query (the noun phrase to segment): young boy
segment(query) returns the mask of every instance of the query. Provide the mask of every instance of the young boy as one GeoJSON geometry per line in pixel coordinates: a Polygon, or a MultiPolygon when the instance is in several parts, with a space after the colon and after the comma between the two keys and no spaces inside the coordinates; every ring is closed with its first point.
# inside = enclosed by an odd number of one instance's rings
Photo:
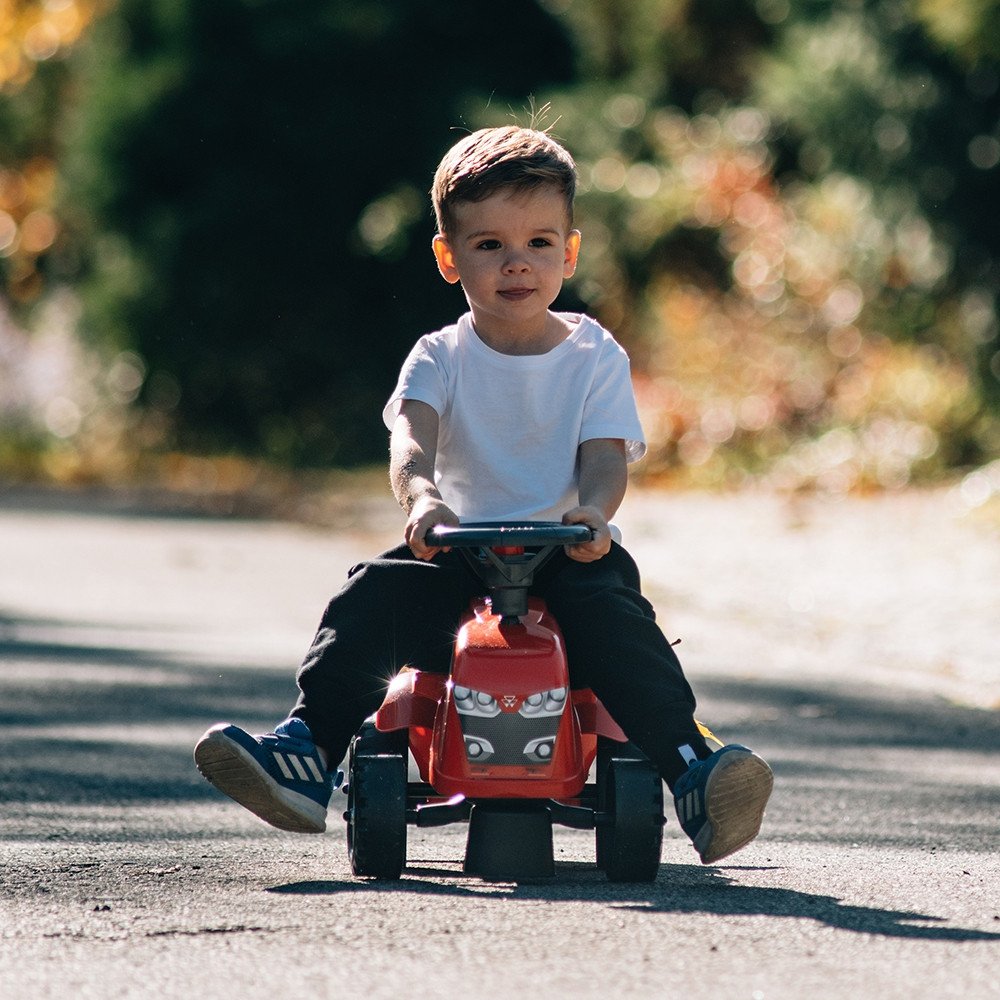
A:
{"type": "Polygon", "coordinates": [[[322,833],[336,767],[364,719],[379,707],[390,678],[406,663],[446,673],[458,618],[481,588],[457,554],[426,545],[425,534],[433,525],[482,520],[553,520],[590,525],[594,539],[559,552],[539,574],[534,589],[561,623],[574,687],[590,687],[633,742],[653,761],[674,795],[678,819],[706,865],[727,856],[755,839],[772,786],[771,770],[760,757],[738,744],[710,752],[693,717],[695,699],[670,645],[657,626],[652,607],[640,593],[638,570],[609,523],[626,493],[627,465],[645,452],[625,353],[608,332],[588,317],[550,311],[564,281],[574,273],[581,240],[572,218],[576,173],[570,154],[546,134],[530,128],[481,129],[453,146],[438,167],[432,192],[439,230],[432,243],[438,269],[447,283],[461,283],[470,309],[456,324],[420,339],[408,357],[383,415],[391,434],[390,480],[405,514],[404,544],[351,570],[344,588],[331,600],[298,677],[299,698],[290,715],[273,733],[255,736],[223,723],[208,730],[195,749],[196,764],[210,782],[270,824],[285,830],[322,833]]]}

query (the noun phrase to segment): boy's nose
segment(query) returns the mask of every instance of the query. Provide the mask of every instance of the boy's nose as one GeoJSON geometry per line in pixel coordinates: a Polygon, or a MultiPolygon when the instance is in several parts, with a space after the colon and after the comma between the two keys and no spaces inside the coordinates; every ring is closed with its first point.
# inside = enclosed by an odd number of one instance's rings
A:
{"type": "Polygon", "coordinates": [[[519,255],[514,255],[506,259],[503,265],[503,271],[508,274],[517,273],[523,273],[529,270],[529,264],[526,258],[519,255]]]}

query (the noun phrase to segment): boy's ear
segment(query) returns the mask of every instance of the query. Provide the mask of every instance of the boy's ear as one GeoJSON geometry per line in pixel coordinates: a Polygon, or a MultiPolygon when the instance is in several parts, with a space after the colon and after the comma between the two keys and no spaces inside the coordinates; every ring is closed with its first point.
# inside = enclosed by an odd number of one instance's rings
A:
{"type": "Polygon", "coordinates": [[[572,277],[575,271],[582,239],[582,233],[578,230],[572,230],[568,235],[565,249],[564,268],[564,278],[568,278],[572,277]]]}
{"type": "Polygon", "coordinates": [[[455,284],[461,279],[454,258],[454,254],[446,237],[438,233],[433,239],[432,246],[439,271],[444,279],[451,284],[455,284]]]}

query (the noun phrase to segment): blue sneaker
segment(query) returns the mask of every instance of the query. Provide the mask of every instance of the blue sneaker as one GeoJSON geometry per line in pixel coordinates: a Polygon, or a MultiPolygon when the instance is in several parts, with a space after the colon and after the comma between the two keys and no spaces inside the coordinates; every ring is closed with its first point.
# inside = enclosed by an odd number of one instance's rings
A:
{"type": "Polygon", "coordinates": [[[773,774],[766,762],[744,746],[734,744],[723,747],[704,760],[694,763],[677,782],[673,790],[676,812],[684,832],[690,837],[704,864],[711,864],[734,853],[751,842],[759,833],[766,805],[773,787],[773,774]]]}
{"type": "Polygon", "coordinates": [[[327,807],[334,787],[333,775],[326,770],[306,722],[292,717],[277,726],[274,733],[253,736],[231,724],[219,724],[208,730],[195,747],[194,756],[197,767],[204,777],[221,791],[274,827],[294,832],[321,833],[325,831],[327,807]]]}

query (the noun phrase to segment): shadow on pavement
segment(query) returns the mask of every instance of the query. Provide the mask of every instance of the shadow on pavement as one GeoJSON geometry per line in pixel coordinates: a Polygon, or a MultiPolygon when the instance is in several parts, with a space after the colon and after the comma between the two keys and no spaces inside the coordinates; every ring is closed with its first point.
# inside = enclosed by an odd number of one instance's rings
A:
{"type": "MultiPolygon", "coordinates": [[[[17,621],[0,613],[0,734],[6,748],[0,768],[0,800],[38,816],[37,804],[121,807],[133,803],[170,806],[219,798],[194,769],[190,745],[205,726],[222,719],[267,726],[284,715],[294,694],[293,669],[287,666],[245,668],[237,664],[216,664],[149,646],[117,644],[112,630],[94,626],[102,642],[85,642],[79,622],[17,621]]],[[[836,689],[715,678],[701,685],[704,700],[724,714],[739,705],[738,738],[762,747],[773,763],[778,782],[765,833],[769,841],[825,844],[946,845],[986,854],[995,842],[1000,788],[952,773],[936,776],[912,765],[924,755],[956,750],[990,754],[1000,748],[1000,722],[996,714],[928,700],[901,699],[836,689]]],[[[612,885],[590,864],[562,862],[553,884],[519,884],[510,891],[515,899],[604,901],[613,908],[668,914],[763,915],[810,920],[838,929],[887,937],[947,942],[1000,941],[1000,934],[941,925],[941,919],[922,913],[845,904],[832,896],[738,884],[724,869],[664,864],[654,885],[612,885]]],[[[495,891],[473,880],[415,862],[400,882],[312,881],[273,886],[267,891],[280,894],[417,893],[475,898],[495,891]]],[[[142,839],[125,828],[116,840],[142,839]]],[[[177,829],[178,838],[192,839],[191,829],[177,829]]]]}
{"type": "MultiPolygon", "coordinates": [[[[557,863],[557,882],[549,885],[540,883],[516,884],[507,897],[516,900],[543,900],[553,903],[576,900],[602,901],[612,908],[648,913],[783,917],[816,921],[832,928],[886,937],[947,942],[1000,941],[1000,934],[940,925],[943,919],[919,913],[845,904],[834,897],[781,888],[766,888],[741,885],[725,873],[739,868],[704,868],[681,865],[662,865],[656,882],[648,885],[609,884],[592,866],[582,863],[557,863]]],[[[371,892],[388,892],[496,899],[495,887],[481,885],[476,878],[425,868],[409,867],[400,881],[308,881],[270,887],[267,891],[278,894],[319,896],[371,892]],[[440,881],[441,875],[454,876],[446,882],[440,881]],[[434,882],[419,876],[438,876],[434,882]]]]}
{"type": "MultiPolygon", "coordinates": [[[[0,767],[0,798],[8,803],[165,804],[216,799],[218,795],[197,773],[190,758],[193,742],[208,725],[228,719],[251,728],[268,728],[285,715],[295,696],[293,666],[253,667],[208,662],[139,642],[97,624],[90,633],[79,623],[15,620],[0,613],[0,733],[6,749],[0,767]]],[[[723,718],[737,706],[739,716],[725,730],[729,737],[761,749],[772,763],[777,781],[766,827],[768,838],[784,842],[963,848],[978,853],[996,849],[1000,788],[976,773],[976,763],[935,771],[934,753],[995,754],[1000,748],[1000,713],[954,706],[941,701],[895,698],[874,690],[865,696],[844,689],[714,678],[699,685],[704,704],[723,718]]]]}
{"type": "Polygon", "coordinates": [[[888,689],[874,686],[861,694],[849,687],[803,683],[789,684],[731,678],[723,679],[698,679],[697,688],[701,702],[724,709],[730,705],[740,706],[739,739],[754,740],[772,745],[819,745],[831,748],[840,746],[860,748],[961,749],[1000,752],[1000,712],[955,705],[941,699],[901,696],[888,689]]]}
{"type": "Polygon", "coordinates": [[[114,630],[100,623],[91,630],[105,638],[102,643],[70,638],[87,633],[89,627],[55,621],[13,619],[0,611],[0,734],[6,749],[0,765],[0,801],[104,804],[209,799],[216,795],[194,770],[191,754],[194,741],[204,728],[227,717],[269,726],[282,717],[294,700],[294,671],[286,665],[250,668],[201,662],[184,655],[115,643],[114,630]]]}

